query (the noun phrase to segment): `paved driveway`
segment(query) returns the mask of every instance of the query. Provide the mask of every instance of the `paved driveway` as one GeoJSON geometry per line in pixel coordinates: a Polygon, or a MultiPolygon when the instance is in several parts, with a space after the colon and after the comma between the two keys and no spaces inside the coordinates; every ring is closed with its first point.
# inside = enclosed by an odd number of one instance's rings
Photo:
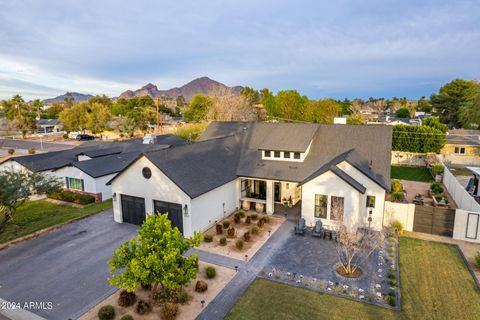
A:
{"type": "Polygon", "coordinates": [[[92,307],[98,300],[111,294],[115,289],[110,287],[106,279],[109,275],[109,267],[106,262],[112,255],[115,248],[136,235],[136,225],[114,223],[112,209],[68,225],[54,232],[20,244],[0,252],[0,297],[7,301],[24,302],[52,302],[53,306],[52,310],[37,310],[33,312],[47,319],[75,319],[92,307]]]}

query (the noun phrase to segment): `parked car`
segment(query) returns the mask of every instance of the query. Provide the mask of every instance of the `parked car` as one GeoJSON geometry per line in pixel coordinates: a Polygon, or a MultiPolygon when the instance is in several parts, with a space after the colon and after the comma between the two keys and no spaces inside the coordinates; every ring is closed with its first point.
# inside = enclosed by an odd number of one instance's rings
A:
{"type": "Polygon", "coordinates": [[[79,134],[76,136],[76,140],[80,141],[93,140],[95,139],[95,137],[91,135],[85,134],[79,134]]]}

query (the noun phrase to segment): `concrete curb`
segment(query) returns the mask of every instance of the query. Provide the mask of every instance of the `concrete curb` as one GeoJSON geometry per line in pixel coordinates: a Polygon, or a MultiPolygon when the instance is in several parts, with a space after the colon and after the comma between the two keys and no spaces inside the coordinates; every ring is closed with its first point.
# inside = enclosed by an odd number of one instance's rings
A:
{"type": "MultiPolygon", "coordinates": [[[[25,309],[4,309],[0,308],[0,315],[1,315],[8,318],[6,319],[17,320],[46,320],[46,319],[35,314],[25,309]]],[[[7,305],[7,301],[0,298],[0,305],[7,305]]]]}
{"type": "Polygon", "coordinates": [[[473,269],[465,255],[459,246],[455,244],[451,244],[457,247],[457,248],[467,268],[472,276],[477,287],[480,292],[480,282],[475,273],[473,269]]]}

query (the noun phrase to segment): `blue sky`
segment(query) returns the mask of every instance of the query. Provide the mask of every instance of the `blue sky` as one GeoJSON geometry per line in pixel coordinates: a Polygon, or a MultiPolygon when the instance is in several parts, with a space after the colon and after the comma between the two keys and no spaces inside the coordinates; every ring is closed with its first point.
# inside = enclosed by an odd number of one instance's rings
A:
{"type": "Polygon", "coordinates": [[[28,99],[52,97],[68,90],[91,94],[105,93],[113,97],[128,89],[134,89],[151,82],[164,89],[181,85],[197,77],[206,76],[227,84],[269,88],[274,91],[285,89],[296,89],[312,98],[332,97],[340,98],[393,96],[415,98],[436,92],[442,84],[455,78],[480,79],[480,1],[392,1],[388,0],[284,1],[200,1],[28,0],[0,0],[0,99],[19,93],[28,99]]]}

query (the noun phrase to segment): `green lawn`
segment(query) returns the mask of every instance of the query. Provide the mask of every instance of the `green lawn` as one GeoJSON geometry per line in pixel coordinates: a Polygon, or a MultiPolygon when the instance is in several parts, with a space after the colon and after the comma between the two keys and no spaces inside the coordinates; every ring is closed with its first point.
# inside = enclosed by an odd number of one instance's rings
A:
{"type": "Polygon", "coordinates": [[[315,292],[262,279],[258,279],[252,284],[225,318],[230,320],[239,319],[471,319],[480,319],[480,294],[456,247],[450,245],[408,238],[401,238],[399,243],[402,304],[402,312],[396,312],[383,308],[315,292]]]}
{"type": "Polygon", "coordinates": [[[84,217],[91,215],[112,207],[112,201],[108,200],[101,203],[87,205],[83,208],[77,208],[67,205],[59,205],[43,200],[37,201],[28,201],[18,208],[17,212],[13,218],[9,222],[4,230],[0,232],[0,243],[4,243],[29,234],[39,230],[77,218],[84,217]]]}
{"type": "Polygon", "coordinates": [[[391,179],[400,179],[413,181],[428,182],[433,182],[434,180],[431,174],[426,168],[411,167],[391,166],[391,179]]]}

